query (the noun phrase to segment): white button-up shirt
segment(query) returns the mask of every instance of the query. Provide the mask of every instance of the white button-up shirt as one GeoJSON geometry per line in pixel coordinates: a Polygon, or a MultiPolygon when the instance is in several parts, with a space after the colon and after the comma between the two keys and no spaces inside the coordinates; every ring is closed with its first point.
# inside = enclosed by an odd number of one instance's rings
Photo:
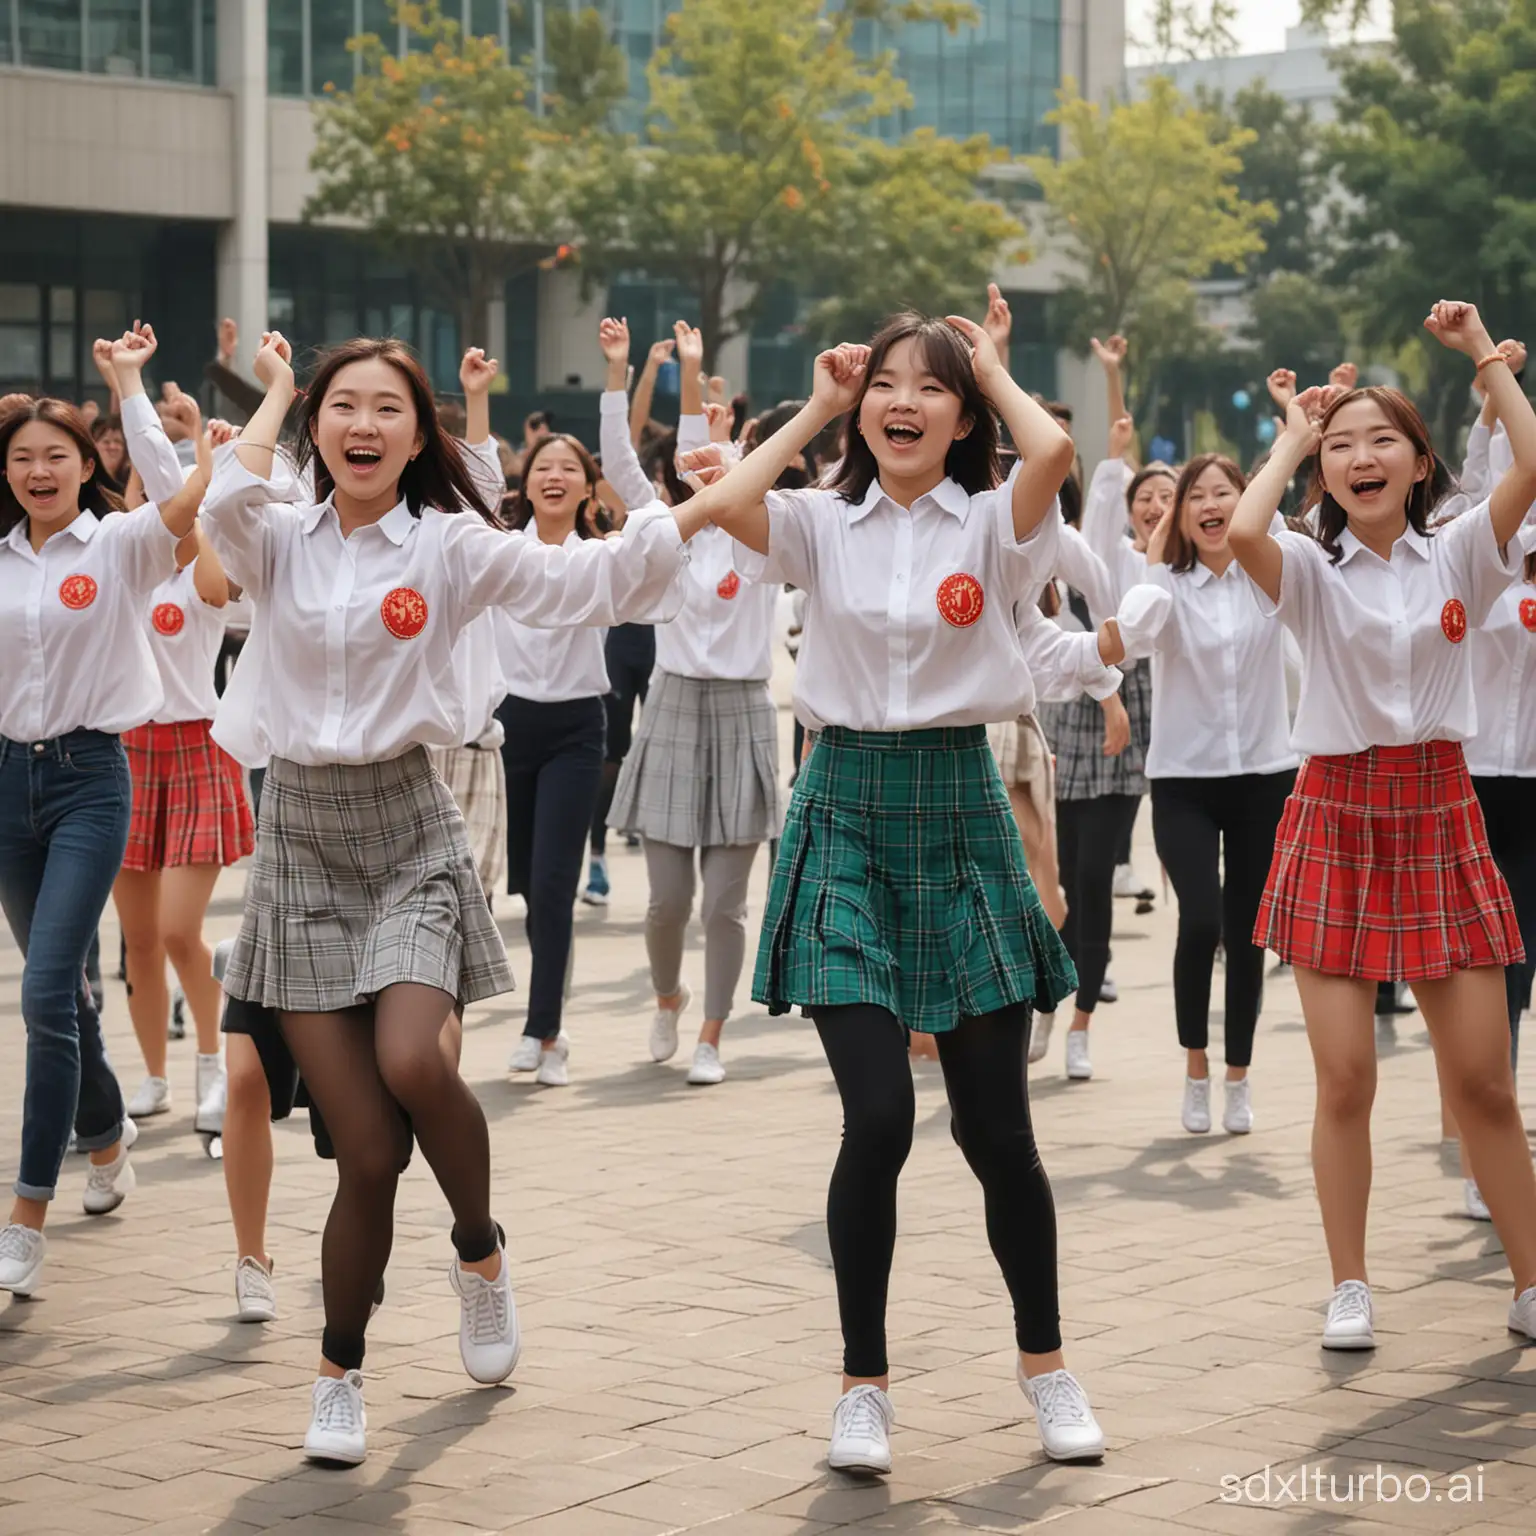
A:
{"type": "Polygon", "coordinates": [[[1100,654],[1097,631],[1068,630],[1045,616],[1036,603],[1026,603],[1019,606],[1018,634],[1031,675],[1036,702],[1069,702],[1085,692],[1098,702],[1118,692],[1124,678],[1118,668],[1105,665],[1100,654]]]}
{"type": "Polygon", "coordinates": [[[205,529],[235,583],[253,592],[258,606],[246,652],[216,716],[214,737],[241,761],[258,762],[269,754],[305,764],[362,763],[392,759],[416,744],[456,748],[469,739],[469,710],[453,653],[462,630],[478,611],[499,606],[523,622],[544,626],[623,623],[660,601],[678,577],[685,556],[676,523],[660,504],[633,514],[622,538],[586,541],[573,548],[544,545],[525,534],[494,529],[473,513],[411,512],[403,501],[384,517],[344,538],[333,505],[296,506],[272,501],[274,487],[243,468],[229,444],[218,455],[203,514],[205,529]]]}
{"type": "Polygon", "coordinates": [[[225,612],[204,602],[195,589],[192,565],[186,566],[152,592],[144,618],[150,646],[160,673],[165,697],[163,705],[152,717],[154,723],[175,723],[214,719],[218,701],[214,683],[214,671],[225,632],[225,612]]]}
{"type": "Polygon", "coordinates": [[[737,544],[736,568],[744,578],[794,585],[807,593],[804,630],[796,672],[795,707],[800,719],[815,730],[831,725],[878,732],[987,723],[1012,719],[1033,708],[1034,689],[1018,636],[1016,606],[1050,574],[1058,546],[1059,513],[1051,509],[1031,538],[1021,544],[1014,536],[1011,483],[973,496],[947,478],[907,510],[885,495],[876,479],[858,504],[824,488],[772,492],[765,498],[770,522],[770,552],[762,557],[737,544]]]}
{"type": "Polygon", "coordinates": [[[1498,597],[1482,625],[1469,638],[1477,722],[1476,736],[1465,747],[1469,772],[1489,776],[1536,777],[1536,584],[1518,580],[1498,597]]]}
{"type": "Polygon", "coordinates": [[[683,608],[671,622],[656,627],[656,667],[664,672],[695,679],[768,680],[772,671],[772,650],[779,586],[744,577],[736,558],[738,547],[729,534],[711,524],[690,540],[690,562],[683,580],[683,608]]]}
{"type": "MultiPolygon", "coordinates": [[[[535,628],[518,622],[505,613],[498,613],[495,636],[505,694],[533,702],[552,703],[605,695],[612,690],[605,659],[606,630],[587,626],[571,626],[559,629],[535,628]]],[[[564,542],[564,548],[576,548],[584,541],[573,531],[564,542]]]]}
{"type": "Polygon", "coordinates": [[[1096,468],[1085,496],[1081,524],[1082,537],[1107,570],[1116,602],[1134,585],[1146,580],[1147,560],[1145,552],[1137,550],[1127,532],[1128,523],[1127,492],[1135,473],[1120,459],[1109,459],[1101,462],[1096,468]]]}
{"type": "MultiPolygon", "coordinates": [[[[1149,778],[1208,778],[1275,773],[1295,767],[1299,759],[1289,743],[1284,628],[1259,610],[1251,581],[1234,560],[1220,576],[1199,560],[1190,571],[1176,573],[1166,564],[1148,567],[1147,585],[1165,591],[1172,601],[1150,621],[1141,621],[1136,638],[1126,635],[1128,656],[1151,655],[1154,704],[1145,771],[1149,778]]],[[[1133,587],[1128,603],[1146,589],[1133,587]]]]}
{"type": "Polygon", "coordinates": [[[85,510],[33,552],[24,516],[0,544],[0,735],[18,741],[42,741],[82,728],[115,734],[146,723],[160,710],[165,696],[144,623],[144,605],[155,587],[175,572],[175,540],[153,502],[132,511],[98,516],[85,510]]]}
{"type": "Polygon", "coordinates": [[[1506,561],[1495,541],[1489,506],[1484,502],[1428,538],[1409,528],[1394,544],[1388,561],[1369,550],[1346,529],[1340,536],[1341,559],[1332,565],[1320,542],[1290,530],[1275,535],[1283,553],[1281,601],[1274,609],[1256,587],[1253,591],[1261,611],[1275,612],[1298,639],[1302,660],[1301,692],[1291,743],[1302,754],[1345,755],[1377,746],[1408,745],[1435,740],[1468,741],[1477,731],[1468,631],[1480,627],[1519,569],[1519,549],[1506,561]]]}

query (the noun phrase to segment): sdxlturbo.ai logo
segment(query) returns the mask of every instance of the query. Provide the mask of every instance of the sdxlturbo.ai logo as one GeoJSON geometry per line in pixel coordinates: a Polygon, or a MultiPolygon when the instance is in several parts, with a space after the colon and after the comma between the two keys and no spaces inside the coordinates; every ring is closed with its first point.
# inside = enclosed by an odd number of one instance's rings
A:
{"type": "Polygon", "coordinates": [[[1263,1470],[1245,1478],[1231,1473],[1220,1478],[1222,1502],[1262,1505],[1392,1503],[1403,1501],[1414,1504],[1439,1503],[1465,1504],[1483,1501],[1483,1468],[1480,1464],[1474,1470],[1449,1474],[1441,1485],[1422,1472],[1402,1476],[1377,1465],[1374,1471],[1340,1473],[1305,1464],[1284,1473],[1266,1464],[1263,1470]]]}

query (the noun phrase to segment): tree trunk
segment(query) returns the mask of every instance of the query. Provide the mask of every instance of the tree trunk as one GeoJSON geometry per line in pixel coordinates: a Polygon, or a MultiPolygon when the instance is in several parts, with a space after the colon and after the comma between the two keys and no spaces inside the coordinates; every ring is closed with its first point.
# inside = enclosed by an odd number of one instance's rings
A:
{"type": "Polygon", "coordinates": [[[703,341],[703,368],[707,375],[714,375],[719,350],[724,340],[724,299],[727,274],[717,266],[705,270],[701,275],[697,295],[700,313],[700,325],[703,341]]]}

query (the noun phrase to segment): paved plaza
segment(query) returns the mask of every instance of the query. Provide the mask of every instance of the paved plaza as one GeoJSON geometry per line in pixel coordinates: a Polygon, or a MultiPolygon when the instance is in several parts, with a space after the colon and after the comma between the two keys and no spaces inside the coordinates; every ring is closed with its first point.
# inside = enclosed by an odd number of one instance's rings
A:
{"type": "MultiPolygon", "coordinates": [[[[648,1060],[643,862],[620,843],[612,855],[613,907],[578,910],[570,1089],[539,1089],[502,1071],[521,1018],[521,994],[471,1012],[463,1062],[491,1122],[496,1213],[506,1228],[525,1337],[522,1364],[504,1389],[474,1388],[459,1367],[446,1207],[419,1156],[401,1185],[387,1302],[369,1331],[369,1461],[351,1472],[309,1469],[300,1458],[321,1326],[318,1252],[334,1171],[314,1158],[303,1114],[279,1128],[270,1232],[282,1316],[267,1328],[233,1321],[232,1246],[219,1165],[205,1160],[191,1128],[193,1039],[171,1047],[176,1111],[143,1127],[136,1193],[109,1218],[81,1215],[84,1159],[68,1160],[39,1297],[0,1304],[0,1533],[391,1532],[446,1536],[513,1529],[545,1536],[637,1536],[693,1530],[736,1536],[1046,1527],[1062,1536],[1171,1536],[1175,1532],[1527,1532],[1536,1527],[1536,1352],[1522,1354],[1503,1327],[1509,1285],[1492,1231],[1460,1216],[1460,1185],[1440,1151],[1432,1059],[1417,1015],[1382,1057],[1372,1251],[1380,1346],[1373,1354],[1324,1356],[1317,1343],[1330,1283],[1307,1161],[1312,1079],[1293,986],[1274,979],[1255,1057],[1256,1134],[1189,1138],[1177,1125],[1183,1062],[1175,1044],[1169,974],[1174,920],[1162,900],[1148,918],[1117,901],[1114,972],[1121,994],[1094,1029],[1094,1081],[1067,1084],[1058,1040],[1033,1081],[1037,1129],[1058,1205],[1066,1358],[1090,1392],[1112,1447],[1099,1468],[1048,1465],[1014,1379],[1009,1306],[985,1241],[979,1192],[952,1142],[938,1066],[918,1063],[918,1127],[905,1175],[890,1316],[896,1471],[886,1482],[858,1483],[824,1467],[840,1347],[822,1207],[839,1133],[838,1100],[810,1024],[744,1007],[725,1035],[726,1084],[697,1090],[683,1083],[690,1042],[667,1067],[648,1060]]],[[[18,952],[0,940],[0,1173],[14,1177],[23,1071],[18,952]]],[[[120,982],[107,983],[110,1048],[129,1090],[141,1075],[120,982]]],[[[244,873],[224,877],[208,924],[214,938],[235,932],[244,873]]],[[[503,919],[521,987],[528,967],[520,925],[503,919]]],[[[110,972],[118,941],[110,914],[102,935],[110,972]]]]}

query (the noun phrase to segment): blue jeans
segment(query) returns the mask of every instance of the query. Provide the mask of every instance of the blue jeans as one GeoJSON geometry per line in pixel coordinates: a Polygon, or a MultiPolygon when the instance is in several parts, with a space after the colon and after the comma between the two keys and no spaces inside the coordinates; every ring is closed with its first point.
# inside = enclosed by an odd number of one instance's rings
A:
{"type": "Polygon", "coordinates": [[[131,781],[125,753],[118,738],[83,729],[45,742],[18,742],[0,737],[0,905],[25,960],[20,1000],[27,1033],[26,1076],[20,1169],[14,1191],[23,1199],[52,1200],[73,1124],[82,1151],[111,1147],[121,1136],[125,1114],[120,1089],[106,1053],[98,1014],[85,977],[86,958],[120,866],[130,825],[131,781]]]}

